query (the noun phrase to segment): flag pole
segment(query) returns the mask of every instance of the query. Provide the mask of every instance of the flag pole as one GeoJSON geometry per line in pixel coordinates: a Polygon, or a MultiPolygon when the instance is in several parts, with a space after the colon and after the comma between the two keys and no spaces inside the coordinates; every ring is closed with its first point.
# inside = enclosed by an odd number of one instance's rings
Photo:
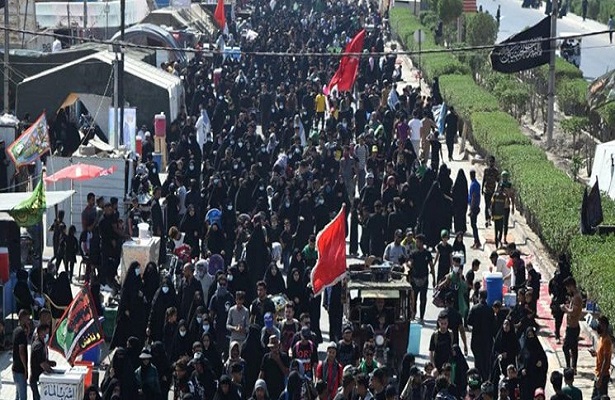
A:
{"type": "Polygon", "coordinates": [[[550,41],[550,58],[549,69],[548,92],[548,108],[546,133],[547,137],[547,145],[549,148],[552,144],[554,121],[555,90],[555,66],[556,56],[555,51],[556,47],[557,27],[557,18],[559,11],[559,7],[558,0],[552,0],[551,26],[550,41]]]}

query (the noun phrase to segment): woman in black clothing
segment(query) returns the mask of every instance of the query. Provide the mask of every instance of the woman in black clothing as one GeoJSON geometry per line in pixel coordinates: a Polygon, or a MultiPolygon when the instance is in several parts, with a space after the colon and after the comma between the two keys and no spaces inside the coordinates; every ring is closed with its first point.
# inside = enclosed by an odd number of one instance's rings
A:
{"type": "Polygon", "coordinates": [[[166,206],[165,210],[166,212],[166,224],[167,228],[177,227],[179,223],[179,198],[176,193],[176,186],[172,182],[169,186],[169,191],[165,198],[165,202],[166,206]]]}
{"type": "Polygon", "coordinates": [[[253,387],[259,375],[260,367],[264,353],[260,340],[261,330],[259,326],[254,324],[249,326],[248,333],[246,339],[242,345],[241,350],[241,356],[246,362],[246,367],[244,371],[245,388],[253,387]]]}
{"type": "Polygon", "coordinates": [[[176,295],[174,286],[171,281],[171,278],[167,276],[163,278],[160,286],[154,295],[151,306],[148,323],[149,333],[149,337],[151,341],[155,341],[162,340],[165,323],[166,312],[168,308],[177,306],[176,295]]]}
{"type": "Polygon", "coordinates": [[[300,272],[302,276],[305,272],[306,268],[306,264],[302,253],[299,249],[294,249],[292,253],[291,261],[289,266],[289,270],[296,269],[300,272]]]}
{"type": "Polygon", "coordinates": [[[466,254],[466,248],[464,243],[463,240],[464,233],[459,231],[455,234],[455,239],[453,243],[453,252],[455,253],[459,253],[459,252],[463,254],[463,259],[467,261],[466,254]]]}
{"type": "Polygon", "coordinates": [[[146,303],[146,316],[148,317],[151,310],[151,304],[154,297],[160,286],[160,276],[156,263],[152,262],[148,262],[143,273],[143,291],[146,303]]]}
{"type": "Polygon", "coordinates": [[[166,310],[165,315],[165,320],[163,329],[162,342],[165,347],[165,351],[168,356],[172,359],[175,354],[175,343],[178,329],[179,325],[177,319],[177,310],[175,307],[171,307],[166,310]]]}
{"type": "Polygon", "coordinates": [[[522,399],[528,399],[532,398],[534,391],[538,388],[544,388],[546,383],[548,366],[548,361],[545,352],[536,335],[536,331],[534,327],[528,327],[521,339],[520,352],[518,362],[518,369],[520,373],[521,382],[522,399]]]}
{"type": "Polygon", "coordinates": [[[266,272],[265,271],[264,280],[267,285],[267,292],[271,295],[275,295],[285,293],[286,289],[283,277],[278,268],[276,264],[272,262],[266,272]]]}
{"type": "Polygon", "coordinates": [[[498,361],[494,368],[492,376],[492,381],[495,382],[500,376],[500,374],[506,374],[508,365],[516,365],[517,356],[519,355],[519,342],[513,326],[510,320],[506,319],[496,336],[493,349],[494,357],[498,361]]]}
{"type": "Polygon", "coordinates": [[[297,268],[293,268],[290,273],[287,279],[288,279],[286,293],[286,295],[290,301],[292,301],[294,305],[295,315],[298,316],[305,312],[307,308],[307,300],[308,300],[305,288],[305,284],[302,278],[301,273],[297,268]]]}
{"type": "Polygon", "coordinates": [[[225,242],[224,233],[216,221],[210,226],[204,239],[204,246],[210,254],[221,254],[225,247],[225,242]]]}
{"type": "Polygon", "coordinates": [[[128,356],[126,349],[118,347],[114,354],[109,368],[101,385],[104,394],[103,399],[110,399],[114,392],[114,387],[119,386],[120,394],[122,399],[134,399],[138,397],[137,388],[137,384],[134,372],[136,368],[131,361],[128,356]]]}
{"type": "Polygon", "coordinates": [[[187,208],[187,212],[180,223],[180,231],[184,233],[184,243],[188,244],[191,248],[191,257],[198,257],[200,250],[199,240],[202,234],[202,224],[199,220],[194,205],[190,204],[187,208]]]}
{"type": "Polygon", "coordinates": [[[205,307],[201,306],[198,306],[192,319],[189,325],[188,331],[188,335],[190,338],[190,342],[193,343],[200,340],[203,332],[202,329],[203,322],[206,315],[205,307]]]}
{"type": "Polygon", "coordinates": [[[188,330],[188,326],[185,320],[180,320],[178,324],[177,330],[173,342],[173,351],[171,354],[171,360],[177,360],[183,356],[191,356],[192,342],[188,330]]]}
{"type": "Polygon", "coordinates": [[[221,354],[216,347],[214,341],[214,336],[211,332],[207,332],[202,335],[201,341],[203,345],[203,356],[209,361],[210,365],[216,376],[221,376],[223,369],[223,364],[221,354]]]}
{"type": "Polygon", "coordinates": [[[250,282],[250,278],[247,270],[247,266],[245,261],[240,261],[229,269],[228,290],[234,295],[238,291],[243,291],[246,293],[245,304],[251,304],[253,298],[248,298],[248,293],[250,293],[251,287],[250,282]]]}
{"type": "Polygon", "coordinates": [[[454,231],[463,233],[467,231],[467,225],[466,218],[468,206],[468,182],[463,169],[459,169],[455,182],[452,189],[452,198],[454,226],[454,231]]]}
{"type": "Polygon", "coordinates": [[[140,267],[139,263],[135,261],[129,267],[126,273],[120,294],[120,298],[117,321],[110,348],[112,349],[118,346],[124,345],[129,337],[134,336],[140,339],[142,344],[145,335],[146,321],[147,316],[145,310],[145,306],[146,302],[143,291],[143,282],[140,273],[140,267]]]}
{"type": "MultiPolygon", "coordinates": [[[[65,307],[69,305],[73,300],[72,291],[70,285],[70,280],[67,272],[63,270],[59,275],[57,279],[53,282],[49,296],[52,302],[59,307],[65,307]]],[[[55,318],[61,318],[64,310],[52,307],[52,316],[55,318]]]]}
{"type": "Polygon", "coordinates": [[[460,347],[457,343],[452,346],[451,358],[450,362],[453,367],[454,377],[452,377],[453,383],[456,387],[459,395],[463,397],[466,393],[467,384],[468,380],[467,375],[469,367],[460,347]]]}
{"type": "Polygon", "coordinates": [[[235,390],[233,390],[231,378],[227,375],[222,375],[219,381],[218,388],[214,397],[213,396],[213,400],[240,400],[238,392],[235,390]]]}
{"type": "Polygon", "coordinates": [[[151,346],[152,364],[156,367],[158,375],[162,396],[163,400],[168,398],[168,394],[172,380],[173,371],[162,341],[154,341],[151,346]]]}

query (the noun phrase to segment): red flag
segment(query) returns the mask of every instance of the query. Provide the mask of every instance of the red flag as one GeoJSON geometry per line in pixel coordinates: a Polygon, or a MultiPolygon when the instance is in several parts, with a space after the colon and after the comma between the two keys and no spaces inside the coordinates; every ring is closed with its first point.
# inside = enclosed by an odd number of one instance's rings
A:
{"type": "Polygon", "coordinates": [[[62,317],[58,322],[49,342],[49,348],[57,351],[62,354],[72,366],[76,358],[91,348],[104,341],[104,335],[88,285],[85,285],[79,292],[66,309],[62,317]]]}
{"type": "Polygon", "coordinates": [[[316,264],[311,273],[311,284],[315,295],[319,294],[327,287],[334,285],[342,278],[346,271],[346,249],[345,236],[346,238],[345,225],[346,214],[345,211],[345,205],[343,205],[339,213],[322,231],[318,233],[316,240],[316,248],[318,252],[318,259],[316,264]]]}
{"type": "MultiPolygon", "coordinates": [[[[328,86],[329,90],[330,90],[337,85],[338,91],[342,92],[351,90],[355,82],[358,70],[360,57],[356,55],[348,55],[342,57],[338,68],[335,74],[332,78],[328,86]]],[[[363,50],[363,46],[365,37],[365,28],[359,32],[345,48],[344,54],[351,53],[359,53],[363,50]]]]}
{"type": "Polygon", "coordinates": [[[218,24],[220,28],[220,29],[224,29],[226,24],[225,10],[224,5],[224,0],[218,0],[216,8],[214,14],[214,19],[218,24]]]}

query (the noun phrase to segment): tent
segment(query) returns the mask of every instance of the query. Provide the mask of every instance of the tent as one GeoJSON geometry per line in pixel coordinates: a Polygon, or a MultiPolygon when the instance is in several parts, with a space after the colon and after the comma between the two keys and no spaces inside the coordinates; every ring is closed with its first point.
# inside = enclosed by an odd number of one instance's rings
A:
{"type": "MultiPolygon", "coordinates": [[[[13,192],[9,193],[0,193],[0,211],[9,211],[22,202],[28,199],[32,196],[32,192],[13,192]]],[[[50,208],[70,198],[75,192],[74,190],[64,190],[62,191],[45,191],[47,208],[50,208]]]]}
{"type": "Polygon", "coordinates": [[[588,186],[593,186],[597,180],[601,191],[607,194],[610,198],[615,199],[615,141],[605,143],[601,143],[596,146],[590,181],[588,186]]]}
{"type": "MultiPolygon", "coordinates": [[[[80,93],[80,99],[85,99],[84,94],[96,95],[87,100],[98,104],[88,107],[93,116],[99,108],[102,115],[108,115],[108,109],[104,109],[104,97],[111,96],[113,89],[112,73],[115,54],[108,51],[102,51],[56,67],[27,78],[18,85],[16,103],[17,115],[28,113],[36,116],[41,109],[56,110],[64,103],[70,93],[80,93]]],[[[137,125],[151,125],[155,114],[164,112],[170,122],[176,118],[183,103],[184,92],[180,78],[139,60],[126,56],[124,65],[125,101],[129,106],[137,108],[137,125]]]]}

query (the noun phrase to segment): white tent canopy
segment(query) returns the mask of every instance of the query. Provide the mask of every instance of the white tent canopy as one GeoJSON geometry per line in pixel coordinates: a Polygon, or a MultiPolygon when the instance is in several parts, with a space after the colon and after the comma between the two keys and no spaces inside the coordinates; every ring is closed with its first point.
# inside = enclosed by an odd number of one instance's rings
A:
{"type": "Polygon", "coordinates": [[[593,186],[597,180],[601,191],[606,193],[610,198],[615,199],[615,141],[599,144],[596,146],[590,181],[590,186],[593,186]]]}
{"type": "MultiPolygon", "coordinates": [[[[13,192],[11,193],[0,193],[0,211],[7,211],[11,210],[22,202],[28,199],[32,196],[32,192],[13,192]]],[[[70,198],[75,192],[74,190],[67,190],[65,191],[45,191],[47,208],[50,208],[70,198]]]]}

